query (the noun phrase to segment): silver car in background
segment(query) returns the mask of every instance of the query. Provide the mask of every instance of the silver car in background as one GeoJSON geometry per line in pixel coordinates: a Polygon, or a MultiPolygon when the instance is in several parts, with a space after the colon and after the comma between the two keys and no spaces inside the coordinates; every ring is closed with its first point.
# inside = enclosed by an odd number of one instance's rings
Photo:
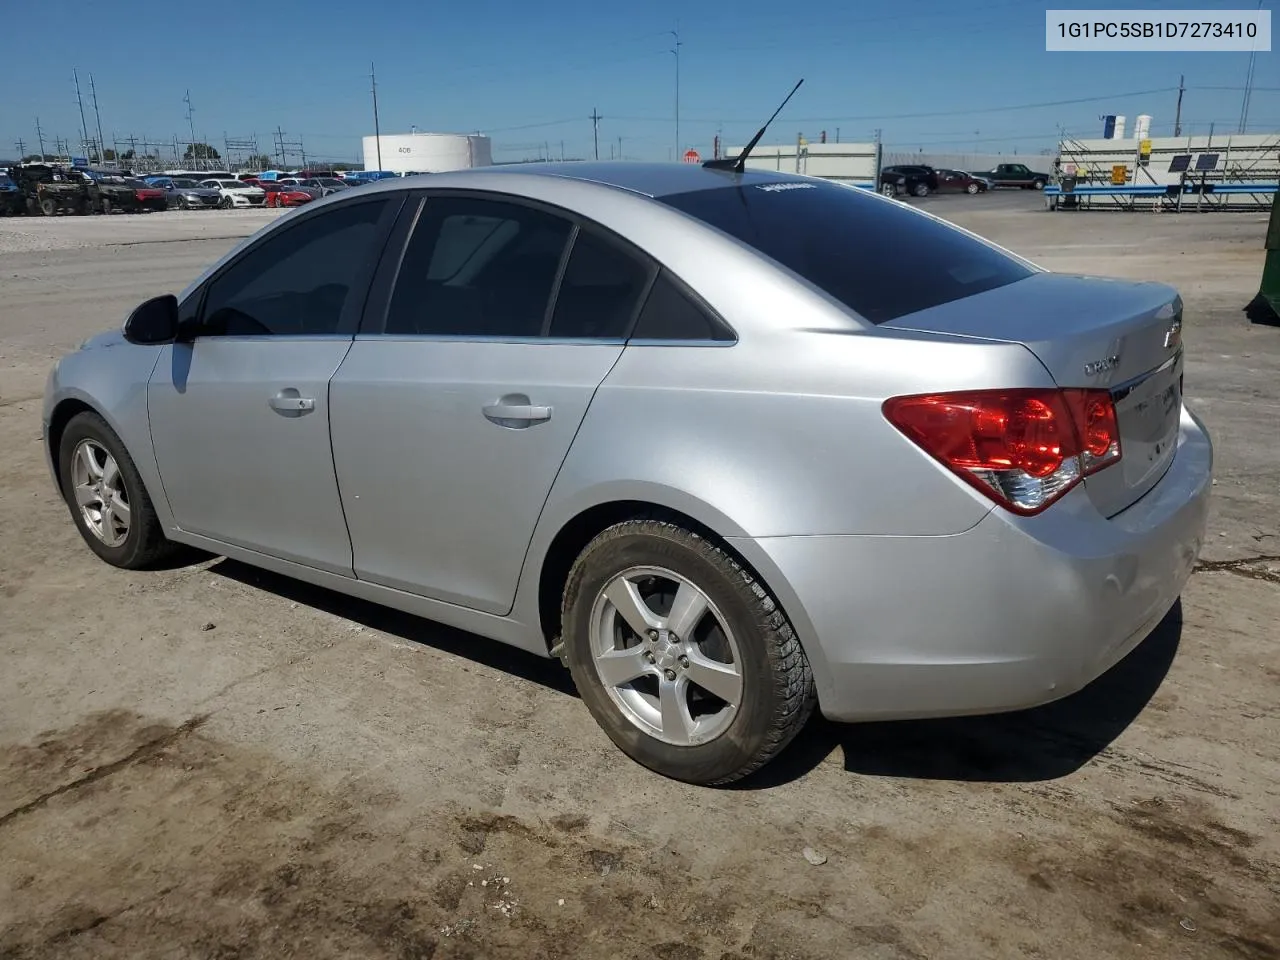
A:
{"type": "Polygon", "coordinates": [[[1175,604],[1201,549],[1212,470],[1211,439],[1182,399],[1181,298],[1165,285],[1056,275],[922,211],[846,186],[781,173],[619,163],[483,169],[384,182],[318,200],[245,240],[180,293],[143,302],[122,326],[61,359],[50,374],[42,417],[49,465],[85,542],[107,563],[146,568],[187,544],[564,660],[589,711],[623,752],[664,775],[701,784],[729,783],[763,766],[798,733],[814,708],[839,722],[1013,711],[1077,691],[1129,653],[1175,604]]]}

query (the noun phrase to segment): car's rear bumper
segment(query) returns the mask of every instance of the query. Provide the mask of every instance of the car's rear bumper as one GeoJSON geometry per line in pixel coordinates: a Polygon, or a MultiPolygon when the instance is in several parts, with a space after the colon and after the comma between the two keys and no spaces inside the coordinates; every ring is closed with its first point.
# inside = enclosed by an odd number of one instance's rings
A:
{"type": "Polygon", "coordinates": [[[1081,487],[1038,517],[1024,518],[994,509],[966,533],[941,537],[783,537],[733,541],[778,595],[804,641],[817,676],[821,712],[831,719],[850,721],[1002,712],[1038,705],[1075,692],[1117,663],[1146,637],[1175,604],[1198,557],[1205,530],[1213,460],[1211,440],[1196,417],[1184,409],[1177,453],[1161,483],[1119,515],[1108,519],[1098,513],[1081,487]]]}

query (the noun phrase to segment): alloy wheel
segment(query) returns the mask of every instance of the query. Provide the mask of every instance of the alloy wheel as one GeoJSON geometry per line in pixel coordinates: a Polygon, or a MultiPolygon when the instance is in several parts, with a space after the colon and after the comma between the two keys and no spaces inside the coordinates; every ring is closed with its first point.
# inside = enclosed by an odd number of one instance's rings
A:
{"type": "Polygon", "coordinates": [[[610,699],[632,725],[658,740],[678,746],[700,745],[720,737],[733,722],[743,698],[743,659],[731,628],[706,593],[687,578],[661,567],[632,567],[612,579],[595,599],[590,618],[590,645],[595,670],[610,699]]]}
{"type": "Polygon", "coordinates": [[[131,509],[122,474],[114,457],[97,440],[85,439],[78,444],[73,454],[72,469],[72,482],[75,499],[87,527],[104,545],[111,547],[121,546],[128,537],[131,519],[131,509]]]}

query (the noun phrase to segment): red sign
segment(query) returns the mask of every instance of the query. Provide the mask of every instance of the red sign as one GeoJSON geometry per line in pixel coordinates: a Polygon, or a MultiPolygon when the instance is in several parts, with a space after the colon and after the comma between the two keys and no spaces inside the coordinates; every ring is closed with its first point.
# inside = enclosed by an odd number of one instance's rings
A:
{"type": "Polygon", "coordinates": [[[701,163],[701,158],[698,152],[693,149],[688,149],[683,156],[683,161],[687,163],[701,163]]]}

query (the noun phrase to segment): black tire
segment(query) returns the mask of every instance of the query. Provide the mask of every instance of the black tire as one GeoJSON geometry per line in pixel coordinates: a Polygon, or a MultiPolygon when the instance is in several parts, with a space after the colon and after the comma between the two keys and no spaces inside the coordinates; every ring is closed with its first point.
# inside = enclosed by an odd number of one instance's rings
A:
{"type": "Polygon", "coordinates": [[[1044,180],[1040,179],[1036,179],[1032,184],[1032,188],[1036,190],[1043,190],[1046,184],[1044,180]]]}
{"type": "Polygon", "coordinates": [[[912,193],[917,197],[926,197],[930,192],[930,187],[924,183],[918,183],[912,188],[912,193]]]}
{"type": "Polygon", "coordinates": [[[223,197],[219,204],[220,208],[225,210],[232,209],[234,204],[232,198],[228,196],[227,197],[223,197]]]}
{"type": "Polygon", "coordinates": [[[571,569],[562,599],[563,658],[589,711],[613,742],[632,759],[665,777],[701,785],[724,785],[757,771],[783,750],[806,724],[817,702],[811,666],[789,622],[766,588],[720,546],[675,524],[653,519],[639,519],[622,522],[605,530],[585,548],[571,569]],[[741,702],[727,729],[708,742],[685,747],[664,742],[633,723],[609,696],[595,667],[590,634],[593,606],[605,587],[624,570],[639,566],[658,566],[679,574],[704,592],[734,634],[743,661],[741,702]]]}
{"type": "Polygon", "coordinates": [[[102,197],[100,204],[102,214],[109,215],[113,212],[113,206],[109,197],[102,197]]]}
{"type": "Polygon", "coordinates": [[[966,187],[966,192],[970,195],[975,195],[980,192],[981,186],[976,182],[971,182],[966,187]]]}
{"type": "Polygon", "coordinates": [[[177,556],[183,548],[165,538],[151,500],[134,463],[123,443],[103,418],[96,413],[85,411],[73,417],[66,426],[59,443],[59,480],[63,496],[78,530],[90,549],[108,564],[125,569],[145,569],[177,556]],[[73,476],[73,460],[78,446],[85,440],[93,440],[109,453],[118,466],[130,512],[129,529],[123,541],[119,546],[109,546],[92,531],[76,503],[73,476]]]}
{"type": "Polygon", "coordinates": [[[39,204],[42,215],[49,217],[56,216],[59,210],[57,202],[52,197],[46,197],[41,199],[39,204]]]}

